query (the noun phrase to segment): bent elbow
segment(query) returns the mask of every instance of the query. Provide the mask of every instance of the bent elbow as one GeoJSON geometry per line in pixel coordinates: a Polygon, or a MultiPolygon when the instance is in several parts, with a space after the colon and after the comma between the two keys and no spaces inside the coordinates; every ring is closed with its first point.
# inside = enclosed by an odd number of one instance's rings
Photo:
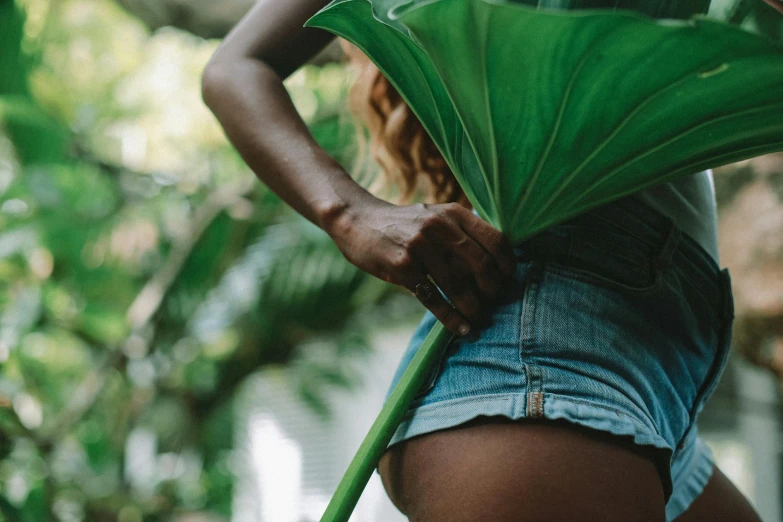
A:
{"type": "Polygon", "coordinates": [[[231,78],[231,74],[229,70],[231,68],[231,64],[221,60],[217,60],[213,58],[207,64],[204,69],[201,76],[201,93],[202,99],[207,106],[212,110],[217,99],[221,96],[220,92],[225,92],[225,88],[231,78]]]}

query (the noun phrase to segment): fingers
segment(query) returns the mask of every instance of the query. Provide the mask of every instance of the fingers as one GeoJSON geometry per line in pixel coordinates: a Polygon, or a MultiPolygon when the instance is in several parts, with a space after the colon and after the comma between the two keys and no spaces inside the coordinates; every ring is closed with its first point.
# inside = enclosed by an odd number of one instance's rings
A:
{"type": "Polygon", "coordinates": [[[435,285],[431,280],[427,278],[426,273],[422,270],[417,275],[409,274],[403,286],[409,289],[419,300],[444,326],[448,330],[458,335],[466,335],[470,330],[470,324],[459,312],[452,304],[445,300],[435,285]],[[430,292],[416,294],[416,288],[417,284],[430,282],[430,292]]]}
{"type": "Polygon", "coordinates": [[[491,225],[459,204],[459,208],[455,208],[455,213],[464,231],[482,247],[486,252],[490,253],[503,275],[507,277],[511,276],[515,271],[517,266],[517,262],[512,245],[505,236],[501,232],[491,225]]]}
{"type": "Polygon", "coordinates": [[[496,299],[503,288],[508,287],[509,278],[516,272],[517,261],[510,243],[502,233],[458,203],[428,205],[419,203],[414,221],[414,232],[404,236],[397,244],[397,249],[391,257],[387,257],[386,280],[405,287],[415,294],[417,283],[427,283],[427,273],[444,295],[435,288],[429,297],[418,295],[419,300],[451,331],[460,335],[465,335],[461,328],[485,326],[489,315],[488,304],[496,299]]]}
{"type": "Polygon", "coordinates": [[[488,300],[494,300],[516,270],[517,264],[513,249],[505,236],[499,231],[461,205],[455,203],[456,207],[446,206],[447,210],[457,226],[448,231],[448,237],[439,238],[446,241],[446,246],[454,251],[468,267],[472,273],[480,291],[488,300]]]}
{"type": "Polygon", "coordinates": [[[434,281],[463,317],[465,317],[471,326],[482,326],[486,318],[486,310],[479,290],[469,269],[462,263],[460,259],[449,253],[437,243],[429,243],[427,248],[418,253],[419,258],[434,281]]]}

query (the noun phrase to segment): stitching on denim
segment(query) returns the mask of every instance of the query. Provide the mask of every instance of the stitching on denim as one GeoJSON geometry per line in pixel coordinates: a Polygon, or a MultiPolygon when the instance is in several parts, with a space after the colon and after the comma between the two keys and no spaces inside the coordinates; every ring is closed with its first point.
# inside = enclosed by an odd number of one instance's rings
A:
{"type": "Polygon", "coordinates": [[[537,306],[537,299],[539,284],[540,286],[542,268],[541,261],[532,261],[526,277],[525,286],[523,293],[523,302],[520,317],[520,324],[519,347],[518,351],[520,358],[520,362],[524,363],[524,354],[527,352],[532,352],[535,338],[535,313],[537,306]]]}
{"type": "Polygon", "coordinates": [[[633,295],[642,295],[658,291],[662,285],[662,272],[656,269],[654,282],[646,287],[636,287],[628,285],[586,270],[569,266],[553,262],[549,262],[546,267],[546,271],[563,277],[574,279],[610,290],[621,292],[626,292],[633,295]]]}
{"type": "Polygon", "coordinates": [[[636,234],[636,230],[632,228],[626,227],[622,219],[615,219],[605,216],[599,211],[588,211],[587,214],[593,217],[603,221],[616,229],[620,229],[625,233],[639,240],[652,247],[657,246],[646,239],[636,234]]]}
{"type": "Polygon", "coordinates": [[[564,398],[562,396],[555,394],[550,394],[563,401],[582,404],[612,412],[623,418],[627,419],[638,426],[643,428],[646,430],[651,430],[657,436],[663,438],[654,422],[646,415],[652,426],[652,428],[643,423],[636,418],[627,413],[596,402],[581,399],[571,398],[564,398]]]}
{"type": "Polygon", "coordinates": [[[731,336],[733,319],[726,319],[721,322],[720,332],[718,338],[715,354],[706,375],[699,388],[693,402],[692,406],[689,410],[689,422],[685,431],[678,441],[676,447],[679,448],[690,434],[693,428],[697,423],[697,419],[700,409],[713,394],[723,374],[731,349],[731,336]]]}
{"type": "Polygon", "coordinates": [[[440,400],[427,404],[411,404],[403,417],[403,421],[415,415],[418,417],[435,417],[439,416],[438,409],[455,404],[467,404],[475,402],[481,402],[490,398],[494,400],[507,402],[511,400],[514,395],[523,395],[526,402],[527,398],[527,392],[516,394],[509,393],[497,394],[486,394],[470,396],[466,396],[448,399],[440,400]]]}
{"type": "Polygon", "coordinates": [[[582,236],[578,234],[572,234],[570,247],[568,252],[566,264],[570,264],[572,260],[589,262],[597,259],[605,259],[617,266],[619,271],[626,273],[637,273],[646,274],[654,264],[654,253],[648,253],[643,251],[626,236],[619,235],[615,238],[606,238],[601,235],[590,235],[582,236]]]}
{"type": "Polygon", "coordinates": [[[653,263],[662,272],[667,271],[671,265],[674,254],[682,240],[682,230],[672,221],[670,221],[670,226],[662,245],[660,247],[658,253],[654,256],[653,263]]]}
{"type": "Polygon", "coordinates": [[[714,322],[719,322],[720,318],[719,316],[721,312],[719,304],[712,303],[711,297],[715,297],[709,295],[702,289],[701,285],[697,284],[692,278],[688,276],[686,270],[676,269],[676,275],[681,278],[687,281],[691,287],[695,288],[698,293],[704,298],[704,300],[713,311],[712,318],[714,322]]]}
{"type": "MultiPolygon", "coordinates": [[[[660,214],[656,211],[652,211],[657,215],[655,221],[651,221],[651,215],[645,215],[640,219],[638,215],[640,209],[636,208],[632,209],[621,205],[623,204],[617,200],[614,206],[601,207],[585,213],[605,222],[610,225],[643,242],[650,247],[654,248],[658,246],[649,236],[656,237],[660,230],[662,224],[671,223],[671,219],[660,214]],[[635,221],[635,225],[632,227],[625,226],[625,221],[630,217],[635,221]],[[640,231],[638,227],[644,227],[646,231],[640,231]],[[659,217],[665,217],[664,221],[660,221],[659,217]]],[[[639,204],[645,204],[639,200],[639,204]]]]}
{"type": "MultiPolygon", "coordinates": [[[[587,245],[591,245],[595,248],[604,250],[603,245],[612,245],[616,249],[611,252],[622,257],[622,250],[633,250],[636,258],[651,259],[655,254],[655,249],[656,245],[650,243],[635,235],[632,231],[625,229],[611,229],[611,230],[595,227],[588,224],[575,224],[562,225],[563,230],[576,239],[587,245]],[[616,250],[617,244],[622,242],[623,246],[621,250],[616,250]]],[[[631,261],[635,261],[634,258],[625,258],[631,261]]]]}
{"type": "Polygon", "coordinates": [[[543,417],[543,401],[544,399],[542,391],[533,391],[528,393],[528,413],[529,417],[534,418],[538,418],[543,417]]]}
{"type": "Polygon", "coordinates": [[[603,409],[617,414],[622,417],[623,415],[628,416],[625,412],[620,411],[602,404],[591,401],[581,399],[569,398],[567,399],[560,399],[562,400],[566,400],[569,402],[583,404],[603,409]]]}
{"type": "Polygon", "coordinates": [[[525,363],[524,368],[525,374],[527,378],[528,394],[526,406],[529,417],[543,417],[543,372],[541,367],[535,364],[525,363]]]}
{"type": "MultiPolygon", "coordinates": [[[[481,402],[491,399],[498,401],[508,402],[515,396],[522,395],[526,404],[528,392],[518,394],[511,393],[497,394],[486,394],[449,399],[415,407],[409,408],[404,415],[403,421],[410,420],[414,415],[420,419],[426,419],[438,418],[442,414],[439,410],[445,406],[469,404],[475,402],[481,402]]],[[[576,404],[582,404],[602,410],[622,415],[622,419],[638,429],[634,432],[640,435],[651,434],[665,443],[669,448],[669,443],[658,431],[654,424],[652,428],[648,426],[633,416],[598,403],[551,393],[544,393],[543,395],[548,395],[550,400],[576,404]]]]}

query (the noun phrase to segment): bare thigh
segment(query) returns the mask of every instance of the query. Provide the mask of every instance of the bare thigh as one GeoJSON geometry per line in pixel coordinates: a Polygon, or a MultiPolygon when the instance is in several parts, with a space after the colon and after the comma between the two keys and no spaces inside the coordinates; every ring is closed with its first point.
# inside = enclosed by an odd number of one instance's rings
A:
{"type": "Polygon", "coordinates": [[[712,476],[704,490],[684,513],[675,519],[676,522],[762,522],[759,516],[746,498],[723,473],[716,465],[712,476]]]}
{"type": "Polygon", "coordinates": [[[583,520],[657,522],[665,521],[663,488],[651,454],[632,445],[628,439],[584,428],[562,421],[527,419],[518,423],[502,417],[481,417],[470,423],[409,439],[390,448],[381,459],[379,469],[386,490],[395,505],[414,522],[473,522],[483,520],[503,522],[583,520]]]}

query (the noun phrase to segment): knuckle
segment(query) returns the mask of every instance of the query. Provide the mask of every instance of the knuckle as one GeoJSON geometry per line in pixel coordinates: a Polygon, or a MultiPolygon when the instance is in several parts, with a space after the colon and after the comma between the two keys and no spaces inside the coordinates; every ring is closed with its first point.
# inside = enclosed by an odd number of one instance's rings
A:
{"type": "Polygon", "coordinates": [[[437,230],[442,225],[443,217],[436,213],[432,213],[422,218],[420,226],[420,230],[423,232],[437,230]]]}
{"type": "Polygon", "coordinates": [[[396,270],[401,272],[409,269],[412,265],[413,260],[411,255],[407,251],[403,251],[395,257],[391,262],[391,266],[396,270]]]}
{"type": "Polygon", "coordinates": [[[496,230],[489,234],[488,235],[487,240],[489,244],[491,250],[496,253],[499,253],[507,241],[506,237],[499,231],[496,230]]]}
{"type": "Polygon", "coordinates": [[[418,249],[422,247],[426,244],[427,240],[421,230],[419,230],[408,238],[405,244],[406,248],[410,251],[418,249]]]}
{"type": "Polygon", "coordinates": [[[446,212],[454,216],[459,215],[465,208],[460,204],[456,202],[449,202],[445,203],[443,207],[446,212]]]}
{"type": "Polygon", "coordinates": [[[495,255],[499,255],[504,250],[511,250],[511,243],[509,243],[507,238],[499,231],[494,231],[489,237],[489,243],[490,247],[495,254],[495,255]]]}

